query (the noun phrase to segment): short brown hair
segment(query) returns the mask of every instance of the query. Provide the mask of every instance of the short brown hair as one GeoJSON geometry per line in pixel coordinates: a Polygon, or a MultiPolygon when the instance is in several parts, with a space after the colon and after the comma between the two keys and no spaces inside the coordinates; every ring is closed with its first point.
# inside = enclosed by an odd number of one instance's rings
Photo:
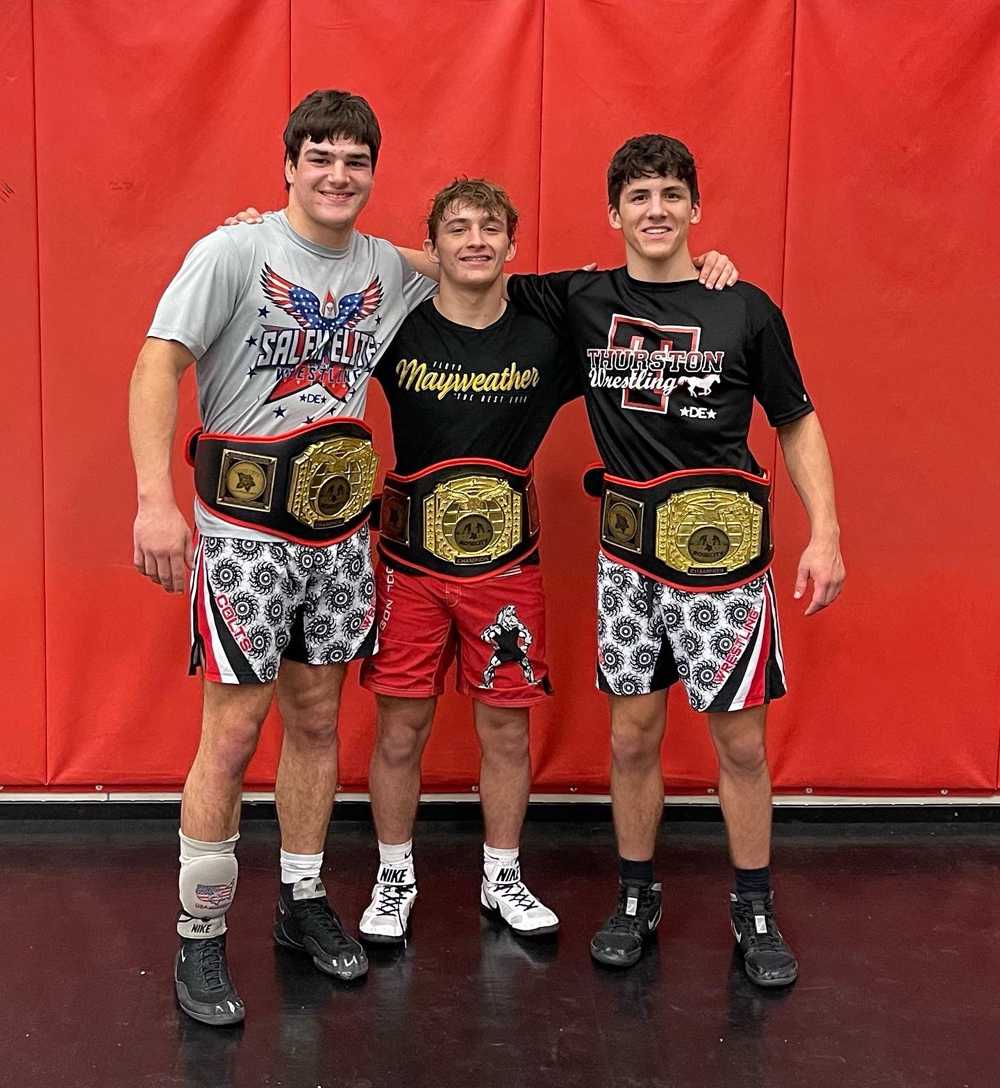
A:
{"type": "Polygon", "coordinates": [[[659,134],[648,134],[631,138],[614,155],[609,166],[607,178],[609,205],[617,209],[623,188],[631,182],[641,177],[660,177],[673,176],[688,185],[693,203],[698,203],[700,199],[695,161],[689,149],[679,140],[659,134]]]}
{"type": "Polygon", "coordinates": [[[286,157],[293,165],[297,165],[302,146],[307,138],[316,143],[345,137],[369,148],[373,172],[377,162],[381,139],[380,126],[372,108],[364,98],[345,91],[327,89],[313,91],[296,106],[289,117],[283,137],[286,157]]]}
{"type": "Polygon", "coordinates": [[[505,190],[499,186],[484,179],[471,179],[460,176],[434,196],[427,220],[428,236],[432,243],[436,240],[436,233],[447,210],[454,205],[465,205],[482,210],[498,218],[505,217],[509,241],[514,240],[519,215],[505,190]]]}

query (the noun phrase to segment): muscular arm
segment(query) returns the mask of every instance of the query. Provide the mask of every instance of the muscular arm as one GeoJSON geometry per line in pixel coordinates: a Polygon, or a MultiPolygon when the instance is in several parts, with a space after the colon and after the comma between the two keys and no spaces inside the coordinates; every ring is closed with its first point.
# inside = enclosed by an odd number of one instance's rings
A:
{"type": "Polygon", "coordinates": [[[826,442],[818,416],[814,412],[777,429],[787,469],[810,520],[811,532],[810,540],[800,559],[795,588],[795,598],[803,597],[809,577],[814,583],[813,597],[805,613],[809,616],[827,606],[839,595],[845,578],[845,570],[840,551],[840,532],[836,509],[832,467],[826,442]]]}
{"type": "Polygon", "coordinates": [[[178,342],[147,338],[139,355],[131,378],[129,402],[129,432],[137,483],[137,514],[134,525],[134,565],[170,593],[183,591],[185,563],[189,568],[193,560],[191,531],[176,502],[170,470],[171,450],[176,422],[179,383],[184,371],[195,361],[188,349],[178,342]]]}

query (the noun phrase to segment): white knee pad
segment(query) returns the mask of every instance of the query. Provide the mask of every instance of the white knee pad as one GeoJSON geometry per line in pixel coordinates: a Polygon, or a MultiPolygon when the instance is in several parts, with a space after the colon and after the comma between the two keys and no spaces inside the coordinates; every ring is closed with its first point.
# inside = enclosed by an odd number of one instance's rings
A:
{"type": "Polygon", "coordinates": [[[233,902],[238,876],[238,865],[234,851],[239,834],[220,842],[203,842],[189,838],[180,832],[180,856],[179,897],[184,912],[193,918],[208,919],[218,918],[225,914],[233,902]]]}

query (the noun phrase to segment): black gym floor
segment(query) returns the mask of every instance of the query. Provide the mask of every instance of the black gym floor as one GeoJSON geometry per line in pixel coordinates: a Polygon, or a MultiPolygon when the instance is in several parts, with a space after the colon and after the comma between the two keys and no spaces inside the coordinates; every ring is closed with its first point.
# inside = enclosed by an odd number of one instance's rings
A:
{"type": "MultiPolygon", "coordinates": [[[[244,821],[237,900],[230,916],[229,963],[248,1010],[243,1027],[217,1030],[189,1021],[173,1004],[177,838],[173,819],[0,819],[0,899],[5,927],[0,964],[0,1085],[11,1088],[453,1088],[729,1088],[996,1088],[1000,1083],[1000,823],[779,823],[774,837],[778,920],[800,958],[801,978],[789,991],[760,991],[745,978],[732,950],[726,903],[729,878],[720,823],[670,820],[661,832],[657,869],[664,882],[664,916],[657,943],[635,969],[615,973],[590,962],[589,936],[612,907],[616,882],[610,823],[530,821],[521,857],[527,882],[563,919],[557,941],[521,942],[478,913],[480,831],[474,822],[420,821],[414,846],[420,892],[406,949],[374,951],[368,979],[347,987],[271,942],[270,925],[276,889],[277,833],[271,821],[244,821]]],[[[374,874],[374,848],[368,823],[336,821],[330,833],[324,878],[333,902],[354,931],[374,874]]]]}

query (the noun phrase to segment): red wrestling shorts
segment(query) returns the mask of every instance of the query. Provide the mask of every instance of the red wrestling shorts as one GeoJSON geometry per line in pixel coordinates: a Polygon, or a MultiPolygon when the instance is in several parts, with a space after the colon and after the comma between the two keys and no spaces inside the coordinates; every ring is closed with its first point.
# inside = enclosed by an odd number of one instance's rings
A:
{"type": "Polygon", "coordinates": [[[545,656],[544,602],[539,564],[520,565],[493,577],[466,584],[430,575],[408,573],[380,562],[377,571],[376,617],[379,627],[379,653],[363,663],[361,685],[376,693],[406,698],[426,698],[442,694],[445,674],[454,658],[457,690],[489,705],[524,707],[540,702],[551,690],[545,656]]]}

